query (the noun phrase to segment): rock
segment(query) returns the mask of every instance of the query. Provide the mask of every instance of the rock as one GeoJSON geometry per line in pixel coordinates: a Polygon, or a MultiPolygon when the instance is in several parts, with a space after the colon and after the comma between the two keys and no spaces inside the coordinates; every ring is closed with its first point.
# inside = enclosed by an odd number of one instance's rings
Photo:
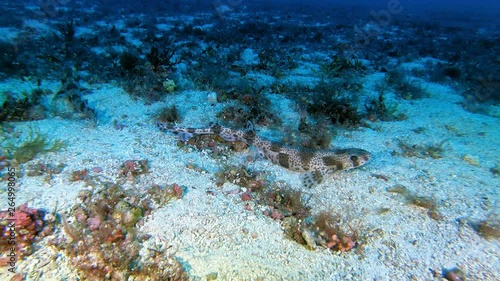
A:
{"type": "Polygon", "coordinates": [[[241,61],[246,65],[256,65],[260,63],[260,60],[258,56],[252,49],[248,48],[247,48],[242,52],[241,57],[241,61]]]}
{"type": "Polygon", "coordinates": [[[306,243],[306,244],[310,250],[312,250],[316,249],[316,245],[315,241],[314,234],[313,232],[307,229],[304,229],[302,232],[302,236],[306,243]]]}

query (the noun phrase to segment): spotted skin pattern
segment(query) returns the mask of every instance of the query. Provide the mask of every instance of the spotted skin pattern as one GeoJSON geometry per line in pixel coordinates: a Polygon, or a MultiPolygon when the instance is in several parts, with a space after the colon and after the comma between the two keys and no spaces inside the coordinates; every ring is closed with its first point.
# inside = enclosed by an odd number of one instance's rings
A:
{"type": "Polygon", "coordinates": [[[278,143],[270,141],[260,137],[256,134],[252,124],[249,122],[245,130],[237,130],[225,127],[215,124],[207,128],[185,128],[176,126],[172,126],[165,123],[157,122],[159,130],[172,132],[178,135],[181,141],[186,141],[195,136],[200,135],[217,135],[228,141],[241,141],[256,148],[260,155],[274,163],[289,170],[302,173],[300,177],[304,187],[309,188],[317,185],[322,182],[324,176],[336,171],[353,169],[364,165],[370,160],[371,156],[369,152],[362,149],[352,148],[325,150],[307,150],[288,147],[278,143]]]}

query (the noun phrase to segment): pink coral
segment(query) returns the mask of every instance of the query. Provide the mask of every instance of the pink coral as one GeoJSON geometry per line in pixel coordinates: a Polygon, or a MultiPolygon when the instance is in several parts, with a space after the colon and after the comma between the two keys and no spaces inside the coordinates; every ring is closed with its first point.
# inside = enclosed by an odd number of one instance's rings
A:
{"type": "Polygon", "coordinates": [[[331,236],[331,240],[327,243],[327,247],[331,249],[332,248],[337,247],[338,250],[342,252],[346,252],[350,250],[355,247],[355,243],[352,238],[348,236],[344,236],[340,238],[336,235],[335,234],[331,236]]]}
{"type": "Polygon", "coordinates": [[[181,198],[183,194],[183,190],[182,187],[177,184],[173,184],[172,188],[172,192],[175,197],[177,198],[181,198]]]}
{"type": "Polygon", "coordinates": [[[90,231],[94,231],[98,229],[100,227],[102,220],[97,216],[90,218],[87,220],[87,224],[89,228],[90,231]]]}
{"type": "Polygon", "coordinates": [[[246,192],[242,194],[241,197],[242,201],[249,201],[253,198],[252,197],[251,193],[246,192]]]}
{"type": "Polygon", "coordinates": [[[1,239],[0,246],[0,251],[5,251],[11,248],[8,237],[15,237],[16,241],[16,249],[20,256],[30,255],[32,251],[32,247],[31,246],[38,234],[42,233],[46,235],[50,234],[52,226],[48,225],[45,226],[48,230],[43,229],[44,225],[43,219],[44,215],[42,210],[27,207],[27,203],[19,206],[16,210],[8,210],[0,212],[0,236],[6,239],[1,239]]]}

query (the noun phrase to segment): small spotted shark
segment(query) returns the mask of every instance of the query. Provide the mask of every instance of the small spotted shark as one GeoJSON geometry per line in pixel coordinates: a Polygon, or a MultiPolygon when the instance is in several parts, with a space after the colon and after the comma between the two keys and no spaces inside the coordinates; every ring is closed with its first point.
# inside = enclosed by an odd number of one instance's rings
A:
{"type": "Polygon", "coordinates": [[[347,170],[359,167],[367,163],[371,157],[371,153],[362,149],[354,148],[350,148],[326,150],[307,150],[288,147],[278,143],[270,141],[260,137],[256,134],[252,123],[248,122],[245,130],[237,130],[225,127],[218,124],[213,124],[206,128],[187,128],[175,126],[160,122],[156,122],[157,126],[160,130],[165,131],[172,132],[178,136],[180,140],[184,142],[197,135],[217,135],[229,142],[237,141],[241,141],[255,148],[261,156],[280,166],[293,171],[302,173],[300,177],[304,187],[309,188],[313,187],[321,183],[325,175],[341,170],[347,170]]]}

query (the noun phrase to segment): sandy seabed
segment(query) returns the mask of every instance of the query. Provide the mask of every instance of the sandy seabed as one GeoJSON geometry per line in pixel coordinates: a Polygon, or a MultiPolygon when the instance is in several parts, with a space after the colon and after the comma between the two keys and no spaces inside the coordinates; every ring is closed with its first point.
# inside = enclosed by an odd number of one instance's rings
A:
{"type": "MultiPolygon", "coordinates": [[[[500,280],[500,242],[480,237],[470,224],[486,219],[493,213],[498,212],[500,179],[489,170],[498,163],[500,142],[498,118],[466,112],[458,103],[463,99],[449,87],[425,82],[424,86],[432,95],[428,98],[416,101],[402,101],[397,110],[409,116],[405,121],[372,123],[369,128],[341,132],[331,144],[340,147],[360,147],[373,153],[372,161],[362,168],[333,174],[317,187],[303,191],[311,196],[308,202],[313,214],[328,210],[348,215],[361,223],[365,239],[361,249],[345,253],[335,253],[320,247],[312,251],[285,237],[280,222],[262,214],[266,206],[252,204],[252,211],[246,211],[239,192],[223,192],[241,188],[227,183],[221,188],[216,186],[215,173],[222,165],[220,161],[197,149],[179,149],[176,136],[156,130],[152,117],[164,105],[177,105],[185,126],[202,127],[215,119],[216,112],[222,108],[221,104],[211,105],[207,100],[207,92],[187,91],[168,97],[167,101],[149,105],[133,100],[122,90],[112,85],[88,85],[91,92],[86,98],[95,108],[101,120],[97,125],[85,120],[73,121],[56,118],[16,124],[17,128],[35,126],[50,137],[66,140],[68,146],[64,151],[39,155],[34,161],[66,164],[65,170],[47,182],[41,177],[21,177],[17,202],[28,202],[31,207],[67,212],[75,204],[78,192],[86,187],[84,181],[70,182],[71,171],[101,167],[103,171],[95,176],[110,181],[116,181],[118,167],[128,159],[149,159],[150,172],[134,183],[125,183],[135,188],[176,183],[187,188],[183,197],[155,210],[145,220],[139,230],[152,236],[143,247],[162,243],[170,246],[170,251],[181,261],[192,280],[205,280],[207,274],[217,272],[219,280],[441,280],[432,273],[456,267],[465,272],[468,280],[500,280]],[[446,140],[444,158],[408,158],[392,153],[399,150],[398,139],[415,144],[432,144],[446,140]],[[388,192],[394,185],[402,185],[416,195],[436,198],[441,219],[430,218],[425,208],[408,204],[402,195],[388,192]],[[113,123],[114,118],[127,126],[117,131],[113,123]],[[202,167],[201,172],[185,167],[190,163],[202,167]]],[[[19,262],[17,271],[28,273],[26,280],[77,280],[75,271],[63,253],[53,260],[57,250],[41,241],[34,254],[19,262]]],[[[285,181],[291,188],[301,189],[299,175],[279,167],[264,159],[248,164],[253,169],[266,172],[273,181],[285,181]]],[[[299,116],[292,110],[293,102],[280,95],[269,94],[273,107],[289,125],[298,124],[299,116]]],[[[224,163],[241,163],[251,151],[247,150],[240,153],[233,153],[224,163]]],[[[364,78],[367,85],[382,76],[374,74],[364,78]]],[[[57,92],[58,83],[44,85],[57,92]]],[[[0,205],[7,206],[6,196],[1,196],[0,205]]],[[[3,271],[0,276],[4,280],[10,273],[3,271]]]]}

